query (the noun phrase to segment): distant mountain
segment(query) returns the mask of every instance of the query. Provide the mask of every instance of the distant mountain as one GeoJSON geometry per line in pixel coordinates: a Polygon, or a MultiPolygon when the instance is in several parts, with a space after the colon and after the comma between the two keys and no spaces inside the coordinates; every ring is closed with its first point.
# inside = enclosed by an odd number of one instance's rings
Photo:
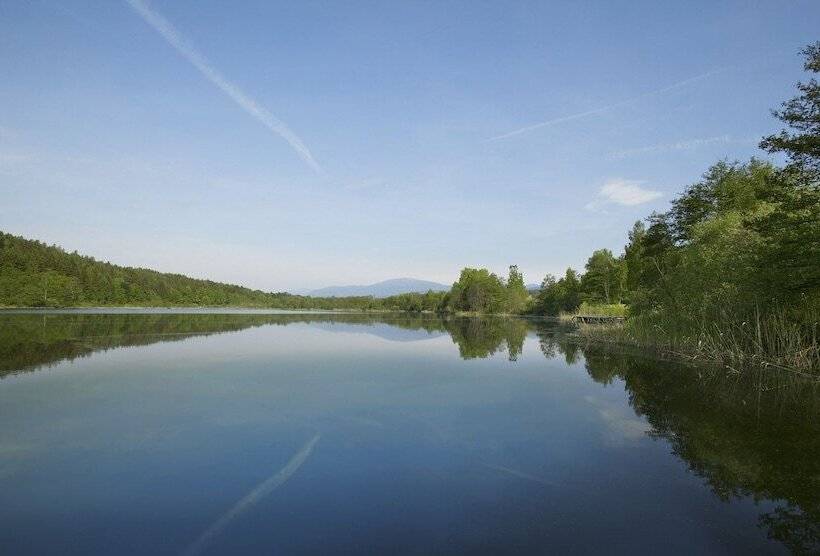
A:
{"type": "Polygon", "coordinates": [[[540,284],[533,284],[535,283],[526,285],[526,289],[530,292],[536,292],[540,290],[540,284]]]}
{"type": "Polygon", "coordinates": [[[440,283],[409,278],[396,278],[368,285],[357,285],[333,286],[312,290],[307,294],[314,297],[336,297],[359,296],[372,296],[377,298],[386,297],[399,294],[416,292],[424,293],[429,290],[438,291],[448,291],[450,287],[440,283]]]}

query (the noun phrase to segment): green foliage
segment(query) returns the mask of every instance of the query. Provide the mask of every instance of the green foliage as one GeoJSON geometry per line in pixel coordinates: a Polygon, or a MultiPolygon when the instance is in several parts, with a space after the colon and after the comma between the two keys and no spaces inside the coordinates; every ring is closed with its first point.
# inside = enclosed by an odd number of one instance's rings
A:
{"type": "Polygon", "coordinates": [[[624,249],[624,254],[622,258],[622,294],[623,300],[627,303],[631,301],[631,293],[636,291],[640,285],[641,275],[645,272],[644,239],[646,235],[646,228],[643,222],[639,221],[634,224],[632,229],[628,235],[628,243],[624,249]]]}
{"type": "Polygon", "coordinates": [[[558,315],[563,312],[567,313],[575,311],[581,305],[581,282],[576,271],[568,267],[564,276],[557,281],[553,275],[547,275],[542,282],[541,287],[537,295],[534,308],[535,312],[548,315],[558,315]]]}
{"type": "MultiPolygon", "coordinates": [[[[608,250],[595,251],[588,261],[582,283],[584,301],[597,303],[624,300],[629,303],[629,318],[624,328],[599,329],[591,335],[607,336],[638,345],[651,345],[691,356],[728,361],[762,363],[810,369],[820,369],[820,199],[820,87],[814,79],[797,86],[802,95],[786,102],[775,115],[793,129],[764,139],[761,146],[772,152],[786,152],[790,163],[783,169],[753,158],[747,163],[720,161],[673,201],[669,211],[650,215],[646,226],[634,225],[622,257],[616,259],[608,250]]],[[[537,304],[540,311],[554,314],[558,309],[555,280],[546,280],[537,304]]],[[[805,48],[806,71],[820,72],[820,42],[805,48]]]]}
{"type": "Polygon", "coordinates": [[[597,304],[584,301],[581,304],[574,314],[582,316],[601,316],[626,317],[627,313],[627,306],[621,303],[607,304],[597,304]]]}
{"type": "Polygon", "coordinates": [[[464,269],[451,292],[406,293],[383,298],[364,296],[327,298],[293,295],[285,292],[273,293],[227,284],[139,268],[122,267],[65,251],[58,247],[0,232],[0,306],[25,307],[142,306],[220,306],[295,309],[426,312],[465,311],[485,313],[524,312],[530,299],[522,275],[516,266],[510,266],[509,280],[505,282],[485,269],[464,269]]]}
{"type": "Polygon", "coordinates": [[[461,271],[459,280],[454,283],[447,297],[446,304],[447,309],[454,312],[464,312],[488,314],[502,313],[517,314],[526,312],[529,308],[531,301],[530,295],[527,290],[523,276],[516,265],[510,265],[509,274],[506,281],[486,269],[465,268],[461,271]]]}
{"type": "Polygon", "coordinates": [[[653,311],[674,311],[683,318],[709,318],[712,311],[755,303],[750,295],[757,286],[753,270],[760,243],[759,237],[746,223],[746,219],[770,210],[761,195],[771,183],[775,174],[773,166],[754,160],[745,165],[718,163],[705,174],[703,180],[691,186],[673,202],[668,212],[651,216],[649,228],[638,244],[630,245],[631,249],[640,253],[637,269],[627,268],[627,276],[633,276],[633,313],[640,314],[653,311]]]}
{"type": "Polygon", "coordinates": [[[447,292],[435,292],[431,290],[425,293],[408,293],[395,295],[387,298],[373,300],[373,304],[385,309],[412,312],[441,312],[446,310],[447,292]]]}
{"type": "Polygon", "coordinates": [[[516,265],[509,266],[509,274],[506,285],[507,291],[507,311],[511,313],[521,313],[525,311],[529,303],[530,297],[525,284],[523,276],[516,265]]]}
{"type": "Polygon", "coordinates": [[[653,345],[695,356],[740,361],[768,362],[812,369],[820,364],[817,339],[820,298],[820,202],[816,187],[802,181],[792,172],[782,172],[770,164],[753,159],[746,164],[719,162],[675,200],[667,213],[651,215],[648,230],[629,242],[625,263],[631,316],[623,332],[628,342],[653,345]]]}
{"type": "Polygon", "coordinates": [[[760,287],[775,292],[792,303],[800,303],[806,292],[816,290],[820,281],[820,197],[820,189],[816,183],[808,183],[797,174],[790,172],[779,172],[764,194],[769,210],[748,216],[747,226],[757,233],[760,243],[756,258],[755,271],[761,279],[760,287]]]}
{"type": "Polygon", "coordinates": [[[585,267],[586,271],[581,280],[581,287],[583,298],[587,301],[595,303],[611,304],[617,302],[621,299],[621,292],[624,279],[624,265],[622,259],[616,259],[610,250],[606,249],[595,250],[588,260],[585,267]]]}
{"type": "Polygon", "coordinates": [[[507,288],[499,277],[485,269],[464,268],[460,274],[459,280],[452,286],[449,297],[449,307],[455,311],[486,313],[498,313],[505,312],[507,305],[507,288]]]}
{"type": "Polygon", "coordinates": [[[65,251],[58,247],[0,232],[0,306],[46,307],[79,306],[223,306],[298,309],[437,311],[446,308],[446,293],[434,292],[405,294],[379,299],[367,296],[331,298],[323,298],[264,292],[243,287],[139,268],[122,267],[65,251]]]}
{"type": "MultiPolygon", "coordinates": [[[[812,77],[808,82],[796,84],[800,95],[783,103],[782,109],[773,113],[792,130],[783,130],[778,134],[769,136],[763,139],[760,146],[770,152],[785,152],[790,162],[787,170],[808,176],[813,181],[820,179],[820,84],[812,77]]],[[[802,50],[805,57],[804,70],[817,74],[820,70],[820,40],[802,50]]]]}

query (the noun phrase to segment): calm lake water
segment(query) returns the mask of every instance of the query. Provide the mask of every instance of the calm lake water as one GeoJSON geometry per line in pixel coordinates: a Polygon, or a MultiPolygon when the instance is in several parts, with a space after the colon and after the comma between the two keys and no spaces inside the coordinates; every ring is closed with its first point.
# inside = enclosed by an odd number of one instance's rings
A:
{"type": "Polygon", "coordinates": [[[738,375],[724,370],[684,367],[638,355],[578,346],[557,323],[521,320],[358,315],[177,312],[0,313],[0,554],[134,554],[521,553],[781,553],[820,550],[820,393],[814,384],[778,373],[738,375]]]}

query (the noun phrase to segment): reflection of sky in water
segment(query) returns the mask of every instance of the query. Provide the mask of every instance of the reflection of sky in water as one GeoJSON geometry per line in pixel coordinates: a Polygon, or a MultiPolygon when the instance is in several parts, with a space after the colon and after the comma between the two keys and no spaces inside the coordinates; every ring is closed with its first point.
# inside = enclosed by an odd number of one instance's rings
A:
{"type": "Polygon", "coordinates": [[[622,403],[614,402],[588,395],[583,398],[595,408],[609,431],[608,438],[613,442],[634,441],[645,437],[647,432],[652,430],[645,420],[638,418],[630,408],[622,403]]]}
{"type": "Polygon", "coordinates": [[[371,334],[384,339],[399,342],[407,342],[428,340],[446,335],[446,331],[429,331],[422,329],[407,329],[401,328],[384,323],[376,323],[371,325],[367,325],[343,323],[312,323],[312,326],[330,332],[355,333],[371,334]]]}
{"type": "Polygon", "coordinates": [[[202,553],[363,551],[390,552],[400,546],[411,552],[462,551],[629,550],[708,551],[777,549],[755,525],[760,509],[746,500],[722,503],[670,453],[667,443],[649,438],[645,419],[635,416],[620,380],[604,387],[590,380],[581,362],[568,366],[561,357],[545,359],[535,334],[528,335],[517,362],[508,361],[505,353],[463,361],[448,333],[399,330],[394,337],[385,324],[369,327],[291,324],[113,350],[0,381],[0,517],[5,525],[0,542],[14,553],[53,551],[63,553],[179,553],[202,535],[207,528],[288,465],[312,438],[322,437],[282,484],[266,491],[211,538],[202,553]],[[425,341],[402,341],[415,336],[425,341]]]}

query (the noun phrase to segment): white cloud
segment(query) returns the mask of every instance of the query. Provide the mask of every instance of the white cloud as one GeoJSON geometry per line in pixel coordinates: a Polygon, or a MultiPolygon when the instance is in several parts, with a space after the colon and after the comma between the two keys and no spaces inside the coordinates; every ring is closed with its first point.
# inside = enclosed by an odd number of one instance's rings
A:
{"type": "MultiPolygon", "coordinates": [[[[661,192],[642,187],[643,181],[629,180],[617,178],[609,180],[603,185],[599,191],[599,196],[601,200],[607,202],[625,206],[633,206],[643,204],[659,198],[663,195],[661,192]]],[[[591,208],[589,204],[587,208],[591,208]]]]}

